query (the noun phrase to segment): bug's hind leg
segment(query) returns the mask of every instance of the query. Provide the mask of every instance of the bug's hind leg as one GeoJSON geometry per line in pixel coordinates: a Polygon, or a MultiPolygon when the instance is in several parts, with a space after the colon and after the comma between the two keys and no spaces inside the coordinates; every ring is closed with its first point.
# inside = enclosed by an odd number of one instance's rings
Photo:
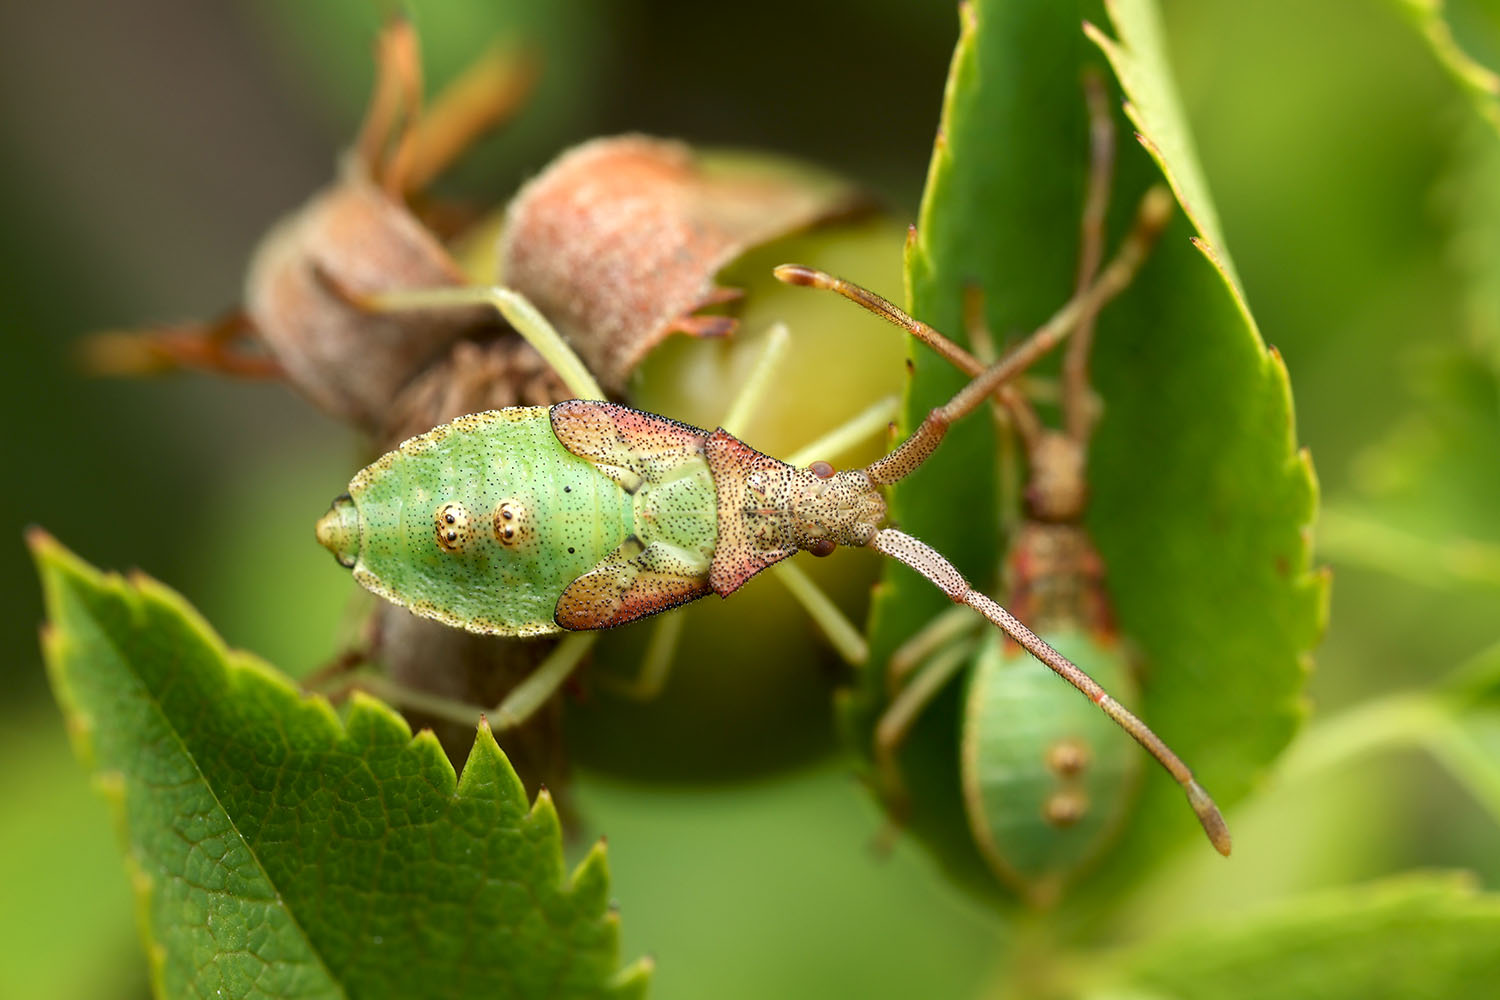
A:
{"type": "Polygon", "coordinates": [[[502,286],[457,286],[451,287],[389,291],[359,297],[359,306],[374,312],[432,309],[451,309],[485,305],[496,310],[543,358],[556,372],[577,399],[604,400],[605,394],[584,363],[537,308],[519,292],[502,286]]]}
{"type": "Polygon", "coordinates": [[[338,693],[346,695],[354,690],[364,690],[398,707],[424,712],[429,715],[467,725],[477,724],[481,716],[486,717],[492,729],[498,732],[522,724],[552,697],[583,660],[597,638],[597,633],[581,632],[567,634],[529,676],[509,692],[499,705],[489,708],[415,688],[381,675],[361,676],[351,681],[338,693]]]}
{"type": "Polygon", "coordinates": [[[638,671],[634,677],[626,678],[614,674],[596,673],[593,682],[615,695],[633,701],[651,701],[657,698],[665,686],[674,662],[685,619],[681,613],[669,612],[658,617],[655,621],[638,671]]]}

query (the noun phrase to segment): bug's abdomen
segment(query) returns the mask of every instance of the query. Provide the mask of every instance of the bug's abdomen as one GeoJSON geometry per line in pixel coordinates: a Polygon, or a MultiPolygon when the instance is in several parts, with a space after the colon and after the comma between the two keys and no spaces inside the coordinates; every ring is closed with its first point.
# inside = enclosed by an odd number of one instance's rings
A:
{"type": "Polygon", "coordinates": [[[631,528],[631,504],[617,484],[562,447],[553,435],[547,408],[513,408],[465,416],[408,441],[357,475],[349,488],[361,517],[361,548],[354,575],[366,588],[420,615],[475,632],[510,635],[555,633],[554,607],[565,586],[619,545],[631,528]]]}
{"type": "MultiPolygon", "coordinates": [[[[1124,816],[1139,776],[1140,756],[1130,738],[1106,716],[1040,662],[998,637],[984,641],[971,674],[962,731],[961,769],[966,813],[979,848],[997,875],[1039,905],[1049,902],[1108,845],[1124,816]]],[[[1077,628],[1043,631],[1041,637],[1080,666],[1128,706],[1134,701],[1132,678],[1119,643],[1077,628]]]]}
{"type": "MultiPolygon", "coordinates": [[[[1107,846],[1123,819],[1134,792],[1141,761],[1132,740],[1100,710],[1009,639],[996,636],[983,642],[970,677],[962,735],[961,769],[966,812],[978,846],[995,873],[1036,903],[1047,904],[1107,846]]],[[[1128,707],[1133,706],[1136,687],[1122,644],[1117,638],[1104,585],[1104,567],[1086,531],[1077,523],[1024,521],[1012,539],[1007,561],[1007,606],[1046,641],[1079,666],[1128,707]]]]}

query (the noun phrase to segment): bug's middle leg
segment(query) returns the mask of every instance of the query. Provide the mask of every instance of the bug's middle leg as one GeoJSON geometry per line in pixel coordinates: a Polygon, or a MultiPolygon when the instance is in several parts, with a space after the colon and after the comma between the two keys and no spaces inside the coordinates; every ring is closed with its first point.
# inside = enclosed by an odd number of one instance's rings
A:
{"type": "Polygon", "coordinates": [[[681,613],[673,611],[661,615],[652,623],[652,630],[636,676],[627,679],[613,674],[596,673],[594,682],[617,696],[634,701],[652,701],[660,695],[670,674],[685,619],[681,613]]]}
{"type": "Polygon", "coordinates": [[[551,698],[579,665],[598,637],[595,632],[576,632],[567,634],[528,677],[509,692],[500,704],[489,708],[406,685],[383,675],[371,675],[358,678],[348,685],[348,690],[365,690],[394,705],[465,725],[476,725],[482,715],[486,717],[492,729],[498,732],[521,725],[551,698]]]}
{"type": "MultiPolygon", "coordinates": [[[[861,631],[839,609],[827,595],[800,567],[788,560],[772,566],[771,572],[805,610],[843,660],[856,667],[868,661],[868,647],[861,631]]],[[[789,336],[785,326],[779,324],[768,333],[767,342],[749,376],[737,393],[720,425],[729,434],[741,436],[765,403],[765,391],[772,381],[775,367],[784,355],[789,336]]],[[[790,456],[787,464],[804,465],[833,457],[886,428],[897,412],[898,402],[893,396],[878,401],[851,419],[790,456]]]]}

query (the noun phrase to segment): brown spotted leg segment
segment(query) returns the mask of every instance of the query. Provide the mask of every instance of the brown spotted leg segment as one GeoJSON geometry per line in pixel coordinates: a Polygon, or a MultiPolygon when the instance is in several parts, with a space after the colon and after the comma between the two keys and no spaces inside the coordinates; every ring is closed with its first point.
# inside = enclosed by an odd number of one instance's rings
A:
{"type": "Polygon", "coordinates": [[[875,534],[870,543],[871,547],[906,564],[929,579],[953,601],[974,608],[1095,703],[1158,761],[1181,786],[1213,846],[1226,857],[1230,852],[1231,838],[1223,817],[1207,792],[1196,782],[1191,771],[1171,749],[1139,719],[1116,701],[1087,674],[1042,639],[995,601],[976,589],[941,555],[917,539],[893,529],[883,529],[875,534]]]}

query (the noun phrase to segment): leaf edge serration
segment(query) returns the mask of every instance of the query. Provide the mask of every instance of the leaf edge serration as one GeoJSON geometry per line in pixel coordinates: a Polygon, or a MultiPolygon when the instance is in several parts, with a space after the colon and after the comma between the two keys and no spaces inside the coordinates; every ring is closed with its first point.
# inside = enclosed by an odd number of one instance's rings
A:
{"type": "MultiPolygon", "coordinates": [[[[546,876],[571,903],[582,903],[588,916],[603,921],[617,943],[619,916],[610,901],[607,849],[601,838],[569,873],[566,868],[560,820],[550,795],[544,788],[532,803],[485,720],[479,721],[473,746],[461,772],[456,772],[430,729],[414,734],[400,713],[372,696],[356,691],[343,718],[324,695],[303,693],[291,680],[252,653],[230,649],[203,616],[179,593],[139,571],[127,575],[96,569],[40,527],[28,527],[24,537],[41,580],[46,618],[39,630],[46,670],[75,753],[109,805],[135,901],[138,928],[156,995],[167,995],[166,950],[152,916],[153,878],[132,852],[123,773],[102,766],[95,745],[96,721],[77,696],[70,657],[73,639],[59,622],[67,590],[92,590],[126,609],[137,625],[151,606],[178,618],[211,655],[229,692],[255,690],[316,725],[319,739],[348,742],[361,749],[401,741],[400,753],[415,756],[415,765],[438,782],[435,790],[458,803],[485,797],[518,816],[520,830],[528,839],[548,842],[546,876]]],[[[646,996],[655,962],[645,957],[619,968],[601,986],[602,995],[631,999],[646,996]]],[[[309,952],[318,953],[315,944],[304,936],[309,952]]],[[[337,983],[326,963],[330,983],[337,983]]]]}

